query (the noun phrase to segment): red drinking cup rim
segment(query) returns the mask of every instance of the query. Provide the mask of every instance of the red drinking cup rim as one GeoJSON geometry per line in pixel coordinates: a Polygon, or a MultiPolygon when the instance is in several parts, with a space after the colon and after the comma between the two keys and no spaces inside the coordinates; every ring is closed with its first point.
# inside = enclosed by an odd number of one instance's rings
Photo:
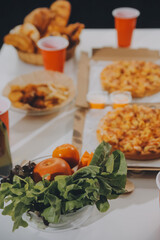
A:
{"type": "Polygon", "coordinates": [[[50,51],[55,51],[62,50],[68,47],[69,43],[69,41],[63,37],[57,36],[50,36],[42,38],[38,41],[37,46],[38,44],[38,46],[41,50],[50,51]],[[45,43],[49,45],[52,47],[47,47],[47,45],[45,47],[45,43]],[[53,42],[55,45],[56,46],[52,46],[53,42]]]}
{"type": "MultiPolygon", "coordinates": [[[[0,109],[0,115],[1,115],[8,111],[10,107],[11,103],[9,99],[5,97],[1,96],[0,97],[0,102],[1,102],[1,99],[5,104],[5,105],[2,109],[1,111],[1,108],[0,109]]],[[[0,105],[0,107],[1,107],[1,103],[0,105]]]]}
{"type": "Polygon", "coordinates": [[[122,19],[129,19],[136,18],[140,15],[140,11],[134,8],[126,7],[120,7],[122,8],[117,8],[112,11],[112,15],[117,18],[122,19]],[[124,16],[123,15],[124,12],[128,12],[128,15],[124,16]],[[118,15],[120,16],[116,16],[119,14],[117,13],[122,13],[122,16],[118,15]]]}

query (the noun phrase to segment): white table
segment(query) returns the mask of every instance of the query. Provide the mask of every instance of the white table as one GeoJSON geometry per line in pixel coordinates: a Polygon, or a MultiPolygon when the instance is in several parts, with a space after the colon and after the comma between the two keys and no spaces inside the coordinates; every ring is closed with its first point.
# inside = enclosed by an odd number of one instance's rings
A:
{"type": "MultiPolygon", "coordinates": [[[[29,227],[25,229],[21,228],[12,234],[12,222],[9,217],[0,216],[0,240],[26,240],[30,239],[34,240],[55,239],[67,239],[86,240],[90,239],[127,240],[160,240],[160,217],[158,197],[158,193],[155,182],[155,174],[147,175],[141,175],[131,175],[130,178],[134,183],[136,188],[132,194],[122,196],[118,199],[112,200],[110,210],[104,214],[100,214],[95,207],[90,218],[81,228],[75,230],[51,234],[38,231],[29,227]]],[[[52,115],[40,117],[31,117],[10,111],[10,142],[12,155],[14,164],[25,159],[31,159],[37,156],[41,155],[51,154],[52,150],[57,146],[64,143],[71,143],[74,111],[74,108],[70,109],[58,115],[52,115]]],[[[77,49],[75,58],[68,61],[65,67],[65,73],[72,77],[75,83],[77,79],[76,75],[78,59],[82,50],[90,53],[92,47],[98,47],[109,46],[116,47],[116,35],[115,30],[111,29],[88,29],[82,31],[81,38],[81,42],[77,49]]],[[[23,63],[18,58],[14,49],[10,46],[4,45],[0,53],[0,93],[8,81],[19,75],[43,68],[23,63]]],[[[134,34],[132,48],[141,48],[160,49],[160,29],[137,29],[134,34]]]]}

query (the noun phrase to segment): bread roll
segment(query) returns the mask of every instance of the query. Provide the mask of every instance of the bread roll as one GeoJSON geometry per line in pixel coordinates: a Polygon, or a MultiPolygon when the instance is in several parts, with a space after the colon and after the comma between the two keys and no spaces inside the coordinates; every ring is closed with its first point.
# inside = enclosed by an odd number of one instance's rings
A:
{"type": "Polygon", "coordinates": [[[4,38],[4,42],[7,44],[11,45],[20,50],[24,52],[33,53],[35,48],[35,46],[32,40],[32,39],[25,35],[21,33],[17,34],[13,34],[11,33],[7,35],[4,38]]]}
{"type": "Polygon", "coordinates": [[[54,17],[54,14],[50,9],[46,8],[38,8],[34,10],[30,13],[24,18],[24,23],[30,23],[34,25],[40,32],[40,34],[43,34],[45,31],[47,27],[50,22],[54,17]]]}

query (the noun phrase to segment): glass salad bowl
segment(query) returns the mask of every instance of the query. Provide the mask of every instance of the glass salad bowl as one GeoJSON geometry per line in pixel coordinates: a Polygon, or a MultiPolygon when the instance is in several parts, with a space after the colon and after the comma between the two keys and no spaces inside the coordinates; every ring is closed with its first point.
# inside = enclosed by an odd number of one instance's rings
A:
{"type": "Polygon", "coordinates": [[[42,218],[40,217],[36,214],[32,212],[24,214],[23,218],[26,222],[27,220],[28,225],[38,230],[44,231],[47,232],[60,232],[69,230],[81,227],[82,224],[90,217],[93,207],[94,206],[86,206],[80,209],[75,212],[66,214],[67,215],[61,215],[59,223],[55,224],[51,224],[51,223],[47,226],[44,224],[42,218]]]}
{"type": "MultiPolygon", "coordinates": [[[[92,211],[94,207],[91,205],[87,205],[89,206],[86,206],[77,210],[77,211],[63,215],[60,216],[59,223],[53,224],[49,223],[49,225],[45,225],[43,221],[42,217],[38,216],[38,214],[33,212],[26,213],[23,215],[23,219],[27,222],[29,226],[41,231],[48,232],[60,232],[69,230],[73,229],[78,228],[91,216],[92,211]]],[[[53,157],[51,155],[47,155],[47,156],[40,157],[32,160],[31,162],[33,162],[36,164],[48,158],[49,158],[53,157]]]]}

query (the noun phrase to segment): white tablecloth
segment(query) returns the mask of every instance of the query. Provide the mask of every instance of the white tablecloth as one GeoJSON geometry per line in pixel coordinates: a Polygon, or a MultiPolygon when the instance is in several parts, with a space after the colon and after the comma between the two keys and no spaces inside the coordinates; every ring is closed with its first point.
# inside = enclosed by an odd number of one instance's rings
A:
{"type": "MultiPolygon", "coordinates": [[[[95,240],[100,239],[117,240],[115,239],[124,240],[132,239],[149,240],[160,240],[160,217],[158,197],[158,193],[155,182],[155,174],[149,175],[142,174],[138,175],[130,175],[130,178],[135,184],[135,190],[132,194],[124,195],[118,199],[110,201],[111,205],[110,210],[104,214],[100,214],[95,208],[90,218],[81,228],[75,230],[59,233],[46,233],[35,230],[29,227],[25,229],[21,228],[12,234],[12,222],[9,217],[0,216],[0,240],[26,240],[30,239],[34,240],[51,239],[68,240],[72,239],[81,240],[86,240],[90,239],[95,240]]],[[[71,143],[74,111],[73,107],[58,115],[51,115],[39,117],[31,117],[18,113],[10,111],[10,141],[12,156],[14,164],[20,161],[52,153],[52,150],[57,146],[64,143],[71,143]]],[[[77,78],[76,76],[78,59],[82,50],[91,53],[91,48],[109,46],[116,47],[116,32],[112,29],[85,29],[81,35],[81,42],[76,51],[76,56],[65,64],[65,73],[72,77],[76,85],[77,78]]],[[[10,46],[3,45],[0,54],[0,93],[7,82],[11,80],[18,75],[34,71],[43,68],[21,62],[18,58],[15,50],[10,46]]],[[[132,47],[135,48],[141,48],[160,49],[160,29],[136,29],[134,33],[132,47]]]]}

